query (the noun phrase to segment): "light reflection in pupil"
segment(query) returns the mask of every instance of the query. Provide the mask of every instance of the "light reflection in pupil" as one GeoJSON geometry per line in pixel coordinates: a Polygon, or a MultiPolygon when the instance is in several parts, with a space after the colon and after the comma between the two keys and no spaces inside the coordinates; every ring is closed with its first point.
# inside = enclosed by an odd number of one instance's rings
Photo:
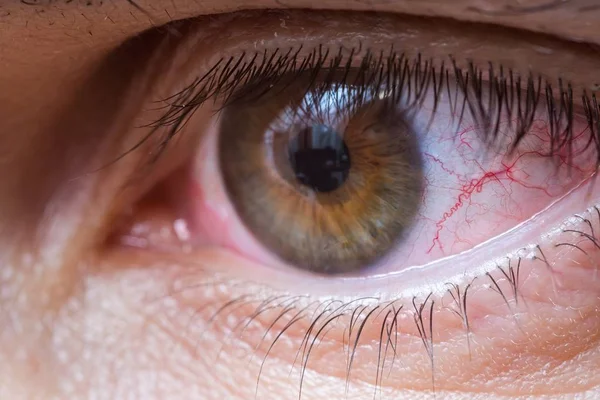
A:
{"type": "Polygon", "coordinates": [[[342,137],[329,126],[317,124],[305,128],[290,140],[288,147],[288,156],[297,180],[317,192],[331,192],[342,186],[348,176],[351,165],[349,151],[342,137]]]}

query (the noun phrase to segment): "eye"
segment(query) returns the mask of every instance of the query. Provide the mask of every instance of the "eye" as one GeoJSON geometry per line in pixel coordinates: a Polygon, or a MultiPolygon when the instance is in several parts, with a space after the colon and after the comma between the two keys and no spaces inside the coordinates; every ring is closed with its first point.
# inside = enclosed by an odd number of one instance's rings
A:
{"type": "MultiPolygon", "coordinates": [[[[197,140],[164,179],[134,211],[131,223],[115,235],[118,245],[141,248],[144,255],[187,267],[172,297],[193,310],[188,317],[218,324],[223,337],[235,337],[258,353],[263,365],[271,354],[300,370],[301,384],[314,347],[341,348],[323,355],[314,369],[330,374],[329,367],[342,369],[337,375],[369,376],[381,387],[382,371],[396,387],[431,389],[431,379],[423,371],[443,370],[435,387],[461,388],[483,368],[498,371],[525,353],[529,365],[544,367],[537,350],[557,345],[560,328],[584,337],[586,323],[574,324],[596,311],[595,262],[588,262],[598,247],[598,188],[594,179],[598,162],[599,105],[586,79],[565,67],[577,61],[585,70],[594,70],[597,59],[575,46],[540,36],[523,47],[521,35],[491,29],[488,48],[476,39],[482,31],[440,23],[434,33],[419,21],[380,15],[341,19],[333,35],[305,13],[281,13],[285,21],[265,17],[265,27],[277,33],[274,37],[227,35],[215,28],[186,31],[151,101],[152,117],[141,137],[159,142],[149,161],[173,160],[172,146],[197,140]],[[472,360],[475,366],[454,384],[456,364],[472,360]],[[407,357],[407,374],[392,374],[395,355],[407,357]],[[548,47],[561,52],[562,68],[550,63],[548,47]],[[218,48],[198,50],[215,36],[224,37],[218,48]],[[438,344],[444,356],[434,364],[438,344]],[[547,338],[531,345],[531,336],[547,338]],[[358,19],[363,30],[357,38],[358,19]],[[494,357],[504,350],[502,362],[494,357]]],[[[258,23],[247,14],[235,18],[237,28],[258,23]]]]}
{"type": "Polygon", "coordinates": [[[395,272],[467,251],[489,240],[503,241],[508,231],[550,207],[591,176],[595,169],[595,137],[587,122],[595,117],[591,109],[575,103],[569,86],[559,81],[552,82],[530,73],[524,75],[492,65],[480,70],[471,61],[460,67],[452,57],[426,60],[419,54],[409,55],[390,50],[377,53],[348,46],[344,48],[280,49],[230,56],[194,85],[194,93],[182,92],[180,98],[195,96],[228,84],[229,74],[246,83],[228,89],[226,102],[214,122],[215,127],[204,140],[205,149],[186,193],[202,194],[186,203],[186,215],[191,217],[192,238],[197,243],[221,241],[223,245],[266,265],[286,264],[292,268],[326,274],[368,275],[395,272]],[[219,221],[218,212],[236,216],[219,221]]]}

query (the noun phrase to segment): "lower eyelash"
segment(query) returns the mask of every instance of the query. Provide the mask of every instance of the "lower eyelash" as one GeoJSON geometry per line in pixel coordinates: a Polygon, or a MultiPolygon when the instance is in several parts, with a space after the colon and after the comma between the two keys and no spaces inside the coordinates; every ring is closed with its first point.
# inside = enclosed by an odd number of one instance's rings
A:
{"type": "Polygon", "coordinates": [[[581,113],[576,108],[574,95],[570,84],[557,79],[555,83],[530,74],[525,78],[511,70],[490,63],[487,69],[480,69],[470,61],[462,68],[452,56],[448,63],[423,60],[419,54],[413,59],[392,49],[386,54],[367,51],[359,58],[359,49],[340,48],[335,52],[320,46],[310,51],[303,48],[267,51],[253,54],[246,53],[221,59],[203,75],[179,92],[161,101],[167,110],[159,119],[149,125],[155,131],[165,127],[168,131],[160,142],[156,158],[199,107],[211,100],[221,103],[217,111],[237,102],[257,101],[286,79],[291,83],[300,76],[310,76],[307,91],[313,91],[317,105],[319,93],[331,95],[331,87],[349,85],[361,92],[352,99],[359,103],[383,92],[390,94],[392,107],[402,101],[405,110],[418,109],[428,94],[434,93],[432,119],[435,114],[440,97],[445,94],[449,97],[454,116],[458,115],[458,124],[468,112],[479,127],[484,140],[492,146],[498,139],[500,127],[508,121],[510,130],[515,129],[509,149],[514,150],[528,133],[543,105],[549,128],[550,156],[566,151],[569,165],[573,156],[571,146],[574,140],[573,119],[579,112],[586,119],[588,136],[585,150],[592,146],[596,155],[596,164],[600,165],[600,107],[595,95],[581,94],[581,113]]]}
{"type": "MultiPolygon", "coordinates": [[[[256,390],[258,394],[262,373],[274,347],[297,325],[307,323],[291,368],[298,368],[300,373],[299,394],[301,399],[305,375],[315,347],[325,340],[329,330],[341,323],[345,330],[344,349],[346,356],[346,380],[350,380],[356,352],[366,327],[372,321],[383,317],[378,328],[377,366],[374,372],[375,392],[383,386],[384,374],[389,375],[400,356],[397,343],[402,315],[412,315],[412,321],[420,338],[424,353],[430,361],[432,387],[435,393],[436,386],[435,379],[436,317],[440,312],[450,312],[455,315],[465,334],[465,343],[471,359],[472,312],[469,301],[471,289],[476,282],[484,282],[484,286],[496,294],[511,312],[514,325],[520,330],[517,308],[526,303],[520,288],[522,281],[521,271],[523,262],[531,262],[554,277],[556,270],[546,255],[548,248],[539,244],[532,244],[521,249],[514,258],[507,257],[503,265],[497,264],[495,275],[491,271],[461,283],[447,283],[445,293],[431,291],[425,295],[384,300],[378,297],[363,297],[350,300],[332,299],[315,299],[307,295],[244,293],[221,303],[212,303],[207,306],[214,310],[207,319],[208,325],[217,320],[226,320],[240,309],[244,309],[243,316],[228,333],[224,341],[242,339],[246,330],[253,322],[270,311],[276,310],[276,314],[267,325],[260,341],[253,350],[257,351],[266,342],[266,352],[260,364],[256,390]],[[284,324],[275,330],[279,322],[284,324]]],[[[600,251],[600,237],[596,235],[600,228],[600,209],[595,204],[583,213],[576,214],[547,235],[556,237],[547,245],[555,248],[568,247],[580,252],[593,261],[586,247],[600,251]]],[[[201,283],[203,286],[236,286],[236,282],[224,277],[201,283]]],[[[199,290],[185,279],[171,296],[176,296],[187,290],[199,290]]],[[[592,262],[596,278],[598,266],[592,262]]],[[[196,310],[193,315],[197,315],[204,310],[196,310]]]]}
{"type": "MultiPolygon", "coordinates": [[[[296,352],[292,369],[298,368],[300,373],[299,394],[301,399],[305,375],[314,350],[327,336],[330,329],[339,324],[345,327],[346,380],[350,380],[356,352],[366,327],[370,322],[383,316],[378,329],[378,362],[374,372],[375,392],[383,386],[383,379],[390,374],[401,355],[397,346],[402,313],[412,315],[412,321],[421,339],[424,353],[430,360],[432,389],[436,392],[435,379],[436,317],[440,312],[449,311],[455,315],[465,332],[465,344],[471,357],[471,319],[469,304],[470,290],[476,281],[485,281],[487,287],[499,296],[513,315],[513,322],[519,329],[519,321],[516,314],[516,308],[525,301],[520,291],[522,262],[534,262],[547,273],[555,272],[542,246],[533,244],[522,249],[521,255],[497,267],[497,278],[490,272],[472,279],[464,284],[448,283],[445,295],[450,301],[445,303],[440,299],[445,296],[432,292],[423,296],[382,301],[377,297],[363,297],[350,300],[330,299],[313,300],[307,295],[244,293],[223,303],[213,303],[208,306],[214,310],[207,319],[208,326],[218,319],[226,320],[241,308],[249,308],[222,341],[241,339],[253,322],[270,311],[277,310],[255,348],[255,352],[266,342],[266,349],[256,381],[256,394],[260,386],[262,373],[274,347],[297,325],[308,322],[296,352]],[[283,322],[284,326],[274,330],[279,322],[283,322]]],[[[600,237],[596,236],[600,223],[600,209],[593,205],[584,213],[574,215],[570,220],[577,219],[581,227],[570,226],[568,222],[557,228],[558,233],[567,236],[571,240],[559,239],[549,245],[555,247],[571,247],[590,257],[589,253],[585,250],[586,244],[600,250],[600,237]]],[[[203,282],[202,286],[236,285],[236,281],[231,281],[227,278],[215,278],[208,282],[203,282]]],[[[198,290],[198,285],[191,285],[186,279],[171,296],[176,296],[187,290],[198,290]]],[[[192,313],[196,316],[204,310],[196,310],[192,313]]]]}

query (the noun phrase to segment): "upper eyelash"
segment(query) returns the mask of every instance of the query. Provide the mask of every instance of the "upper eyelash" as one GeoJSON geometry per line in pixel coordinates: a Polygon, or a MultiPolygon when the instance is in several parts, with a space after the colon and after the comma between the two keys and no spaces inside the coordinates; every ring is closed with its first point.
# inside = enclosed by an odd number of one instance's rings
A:
{"type": "MultiPolygon", "coordinates": [[[[406,54],[394,51],[374,53],[367,50],[357,66],[353,59],[362,48],[339,48],[335,53],[321,45],[302,55],[304,50],[301,46],[297,48],[266,50],[260,53],[246,53],[221,58],[203,75],[175,94],[163,100],[165,111],[158,119],[150,124],[151,132],[142,142],[162,128],[166,129],[153,156],[158,157],[199,107],[211,100],[220,101],[218,111],[238,101],[257,101],[285,78],[292,82],[295,77],[310,76],[307,91],[311,90],[311,97],[317,98],[336,86],[350,85],[358,90],[357,99],[382,90],[390,94],[393,100],[399,101],[402,96],[410,98],[407,109],[416,109],[433,88],[433,116],[436,112],[440,98],[445,92],[449,97],[453,115],[458,115],[459,125],[466,112],[470,113],[488,145],[496,142],[501,124],[516,128],[508,149],[513,151],[528,133],[541,106],[545,107],[549,128],[550,156],[566,150],[568,163],[573,155],[570,147],[573,141],[573,121],[575,114],[575,101],[571,85],[559,79],[554,83],[531,73],[525,78],[511,70],[490,63],[485,71],[469,61],[463,69],[451,56],[448,62],[435,63],[418,55],[411,60],[406,54]],[[463,96],[463,101],[457,102],[459,90],[463,96]],[[458,89],[452,93],[451,85],[458,89]],[[501,121],[500,116],[509,116],[501,121]]],[[[600,107],[595,95],[583,92],[581,96],[582,113],[587,123],[587,142],[583,150],[594,147],[596,166],[600,166],[600,107]]]]}

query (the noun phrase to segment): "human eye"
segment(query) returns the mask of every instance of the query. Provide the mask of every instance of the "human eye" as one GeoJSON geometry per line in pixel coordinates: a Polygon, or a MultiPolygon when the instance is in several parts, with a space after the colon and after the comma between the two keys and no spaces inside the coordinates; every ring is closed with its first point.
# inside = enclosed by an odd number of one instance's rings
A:
{"type": "Polygon", "coordinates": [[[118,398],[133,394],[147,398],[469,398],[590,395],[596,390],[598,311],[597,265],[600,216],[596,173],[599,161],[600,110],[594,73],[599,56],[586,45],[499,27],[396,15],[289,10],[245,12],[173,22],[130,39],[111,52],[53,129],[101,133],[107,136],[82,153],[69,153],[79,167],[64,174],[66,185],[49,196],[34,242],[44,254],[20,258],[34,267],[36,258],[51,266],[56,259],[69,268],[70,290],[57,277],[43,304],[65,303],[48,315],[58,365],[75,375],[57,390],[97,394],[103,378],[118,398]],[[67,193],[74,197],[65,215],[56,204],[67,193]],[[69,239],[74,243],[58,257],[51,247],[69,239]]]}
{"type": "MultiPolygon", "coordinates": [[[[254,349],[260,376],[275,357],[290,364],[290,376],[304,386],[306,369],[336,368],[377,388],[412,384],[418,369],[423,388],[445,391],[455,375],[437,372],[467,356],[475,366],[479,361],[471,353],[515,351],[531,341],[532,334],[548,338],[558,328],[547,321],[580,316],[585,307],[595,307],[594,289],[571,303],[573,293],[585,293],[580,283],[571,287],[573,275],[595,277],[595,263],[584,263],[596,247],[595,171],[597,166],[597,104],[588,84],[575,77],[508,59],[494,60],[487,52],[472,50],[467,57],[444,46],[419,46],[418,39],[405,38],[393,19],[380,16],[362,23],[382,30],[357,39],[341,25],[331,43],[305,35],[300,41],[291,34],[262,41],[234,39],[216,54],[201,54],[203,69],[194,59],[186,60],[188,70],[159,99],[160,112],[147,124],[167,153],[170,139],[200,134],[197,154],[175,176],[173,216],[145,231],[148,212],[120,237],[121,243],[161,253],[162,241],[147,246],[165,226],[186,227],[182,245],[191,268],[170,298],[199,298],[193,320],[236,321],[221,329],[226,338],[219,351],[226,352],[244,343],[254,349]],[[208,301],[197,293],[194,267],[225,280],[233,276],[256,284],[249,290],[236,290],[236,295],[208,301]],[[394,374],[404,356],[412,360],[405,377],[394,374]],[[504,332],[492,346],[481,342],[494,332],[504,332]],[[326,356],[315,356],[321,345],[332,348],[326,356]],[[445,350],[453,356],[436,357],[445,350]]],[[[282,16],[287,30],[306,28],[296,13],[282,16]]],[[[453,35],[453,25],[438,26],[440,37],[453,35]]],[[[238,27],[254,19],[242,16],[234,20],[238,27]]],[[[192,35],[187,48],[206,37],[192,35]]],[[[510,49],[510,38],[496,46],[510,49]]]]}
{"type": "MultiPolygon", "coordinates": [[[[584,95],[576,112],[571,88],[558,80],[555,84],[530,74],[524,76],[491,64],[481,71],[471,60],[461,69],[453,58],[423,60],[422,53],[397,53],[394,49],[356,51],[362,44],[349,43],[332,50],[319,45],[315,50],[305,46],[299,48],[263,50],[219,60],[215,68],[182,91],[156,127],[173,124],[176,130],[204,102],[222,94],[227,98],[220,112],[197,169],[195,190],[199,193],[190,215],[196,234],[212,236],[217,220],[210,213],[218,205],[242,219],[246,228],[225,226],[235,233],[218,239],[228,241],[224,244],[248,252],[261,246],[301,269],[321,273],[378,272],[419,265],[464,252],[532,218],[537,213],[552,206],[595,174],[594,100],[584,95]],[[189,104],[178,99],[192,98],[189,104]]],[[[523,239],[513,232],[507,238],[519,244],[523,239]]],[[[269,257],[259,250],[254,256],[264,262],[269,257]]]]}

